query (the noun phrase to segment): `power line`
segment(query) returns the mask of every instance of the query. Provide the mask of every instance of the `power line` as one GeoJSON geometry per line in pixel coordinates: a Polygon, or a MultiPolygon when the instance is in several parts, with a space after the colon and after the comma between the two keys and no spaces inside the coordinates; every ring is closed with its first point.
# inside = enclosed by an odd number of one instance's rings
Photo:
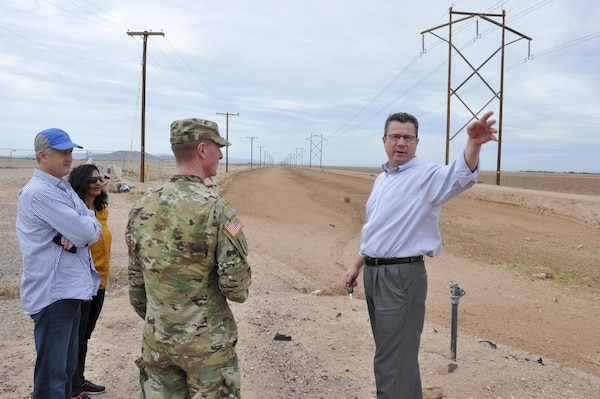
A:
{"type": "MultiPolygon", "coordinates": [[[[79,14],[77,14],[70,10],[62,6],[52,2],[48,0],[43,0],[47,3],[71,15],[84,20],[91,23],[102,26],[106,26],[97,21],[88,18],[79,14]]],[[[102,19],[103,18],[99,18],[97,15],[87,12],[96,18],[102,19]]],[[[77,5],[76,4],[77,7],[86,11],[88,11],[84,9],[80,7],[82,6],[77,5]]]]}
{"type": "MultiPolygon", "coordinates": [[[[412,68],[426,51],[411,59],[399,73],[382,89],[376,94],[354,114],[339,128],[335,130],[333,134],[337,133],[344,129],[378,99],[402,76],[412,68]]],[[[358,123],[348,129],[353,130],[363,125],[397,102],[426,81],[446,64],[442,63],[432,69],[421,79],[413,84],[399,95],[387,103],[383,106],[378,107],[379,109],[358,123]]],[[[531,13],[551,3],[554,0],[543,0],[523,11],[515,17],[510,19],[511,21],[531,13]]],[[[430,49],[434,48],[445,43],[441,37],[427,48],[430,49]]],[[[455,33],[458,33],[472,26],[475,22],[473,21],[456,30],[455,33]]],[[[489,11],[507,2],[505,1],[500,1],[495,5],[488,7],[489,11]]],[[[461,48],[466,48],[474,43],[471,39],[461,48]]],[[[481,34],[484,35],[494,30],[500,29],[497,26],[481,34]]],[[[586,40],[590,40],[596,36],[596,33],[589,38],[586,40]]],[[[523,61],[518,64],[525,63],[523,61]]]]}
{"type": "MultiPolygon", "coordinates": [[[[111,20],[104,18],[100,17],[110,23],[114,24],[119,30],[126,29],[134,25],[117,17],[99,8],[99,7],[92,3],[87,0],[81,0],[84,2],[95,9],[108,16],[113,20],[118,21],[119,23],[111,21],[111,20]]],[[[73,4],[74,4],[83,9],[83,7],[79,6],[71,0],[68,0],[73,4]]],[[[86,11],[91,13],[91,12],[86,10],[86,11]]]]}
{"type": "Polygon", "coordinates": [[[531,57],[532,59],[541,57],[557,51],[565,49],[588,41],[596,38],[600,36],[600,31],[589,35],[582,37],[560,45],[547,49],[538,53],[534,53],[531,57]]]}
{"type": "MultiPolygon", "coordinates": [[[[106,18],[93,12],[72,0],[66,0],[71,4],[85,13],[92,16],[96,19],[107,23],[112,26],[116,29],[121,30],[126,29],[129,25],[129,28],[132,24],[122,20],[101,9],[95,5],[86,0],[83,0],[86,4],[99,11],[103,14],[109,16],[111,19],[106,18]]],[[[91,23],[101,26],[107,27],[108,25],[99,22],[85,17],[70,10],[60,5],[48,0],[43,0],[47,3],[67,13],[91,23]]]]}
{"type": "MultiPolygon", "coordinates": [[[[221,101],[219,97],[214,93],[202,79],[200,79],[196,73],[189,65],[170,42],[168,39],[167,42],[171,48],[175,53],[181,61],[189,70],[194,76],[214,98],[220,101],[221,101]]],[[[216,105],[223,106],[223,104],[218,104],[215,102],[216,105]]],[[[187,79],[191,82],[192,82],[191,79],[187,79]]]]}
{"type": "Polygon", "coordinates": [[[78,55],[55,48],[41,43],[9,29],[0,25],[0,29],[1,29],[21,39],[29,42],[35,44],[35,45],[49,50],[57,53],[69,56],[74,58],[101,63],[114,63],[129,62],[137,58],[130,58],[117,60],[97,59],[78,55]]]}
{"type": "MultiPolygon", "coordinates": [[[[344,129],[367,109],[389,89],[401,77],[413,67],[426,52],[425,50],[418,55],[414,56],[390,81],[365,104],[345,122],[330,135],[338,133],[344,129]]],[[[413,84],[399,95],[382,107],[358,123],[349,128],[349,130],[354,130],[368,122],[389,107],[418,87],[438,71],[446,63],[441,63],[435,67],[421,79],[413,84]]],[[[552,2],[554,0],[543,0],[523,11],[516,17],[509,20],[520,18],[552,2]]],[[[458,33],[472,26],[476,22],[472,21],[457,29],[454,33],[458,33]]],[[[506,1],[500,1],[486,9],[486,13],[506,3],[506,1]]],[[[444,40],[440,38],[427,48],[432,49],[440,45],[445,44],[444,40]]],[[[472,40],[465,44],[462,48],[472,45],[472,40]]],[[[490,31],[499,29],[498,27],[490,28],[490,31]]],[[[488,34],[488,31],[481,34],[488,34]]]]}
{"type": "MultiPolygon", "coordinates": [[[[183,93],[187,96],[195,103],[199,104],[202,108],[208,112],[208,108],[198,99],[194,93],[189,90],[189,85],[186,87],[185,85],[178,81],[176,77],[171,73],[170,73],[168,68],[164,67],[160,60],[150,55],[148,56],[153,62],[156,68],[157,68],[176,86],[180,88],[183,93]]],[[[183,73],[176,65],[171,62],[171,64],[184,78],[188,78],[183,73]]],[[[156,49],[162,54],[170,61],[169,57],[156,45],[156,49]]],[[[188,79],[189,82],[194,85],[192,81],[188,79]]]]}

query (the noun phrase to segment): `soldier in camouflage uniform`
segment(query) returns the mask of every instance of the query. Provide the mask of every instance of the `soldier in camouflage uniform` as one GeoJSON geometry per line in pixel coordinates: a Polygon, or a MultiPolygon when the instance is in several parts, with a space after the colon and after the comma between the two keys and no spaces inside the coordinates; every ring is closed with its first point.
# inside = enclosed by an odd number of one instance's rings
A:
{"type": "Polygon", "coordinates": [[[219,161],[223,156],[220,148],[231,144],[220,136],[216,122],[199,119],[183,119],[171,123],[171,147],[177,161],[177,171],[166,184],[139,200],[131,209],[125,235],[129,253],[129,289],[130,301],[138,315],[145,320],[142,344],[142,356],[136,363],[140,369],[141,398],[158,399],[240,398],[240,375],[235,347],[237,340],[237,326],[227,301],[245,302],[252,277],[247,260],[247,246],[240,220],[230,203],[205,186],[204,179],[216,175],[219,161]]]}

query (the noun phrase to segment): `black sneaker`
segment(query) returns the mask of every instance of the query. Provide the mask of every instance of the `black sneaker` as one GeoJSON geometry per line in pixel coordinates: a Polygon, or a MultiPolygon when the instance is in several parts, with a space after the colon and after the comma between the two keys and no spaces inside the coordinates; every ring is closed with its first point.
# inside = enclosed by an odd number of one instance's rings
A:
{"type": "Polygon", "coordinates": [[[85,392],[81,392],[80,394],[76,396],[72,396],[71,399],[91,399],[85,392]]]}
{"type": "Polygon", "coordinates": [[[97,385],[88,380],[85,380],[81,385],[82,392],[83,391],[89,393],[100,393],[105,391],[105,386],[97,385]]]}

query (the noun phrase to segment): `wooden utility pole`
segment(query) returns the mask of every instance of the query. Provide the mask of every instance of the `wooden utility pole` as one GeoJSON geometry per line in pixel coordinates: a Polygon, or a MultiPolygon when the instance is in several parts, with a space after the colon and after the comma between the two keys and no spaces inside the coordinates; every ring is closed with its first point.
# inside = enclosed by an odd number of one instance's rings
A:
{"type": "MultiPolygon", "coordinates": [[[[226,112],[227,113],[217,113],[219,112],[215,113],[221,115],[226,115],[226,141],[229,141],[228,134],[228,120],[230,115],[233,116],[239,116],[239,113],[234,114],[226,112]]],[[[228,146],[226,146],[226,170],[224,171],[228,172],[228,146]]]]}
{"type": "Polygon", "coordinates": [[[141,119],[141,147],[140,170],[140,182],[145,182],[145,108],[146,86],[146,63],[147,41],[147,37],[151,35],[159,35],[164,36],[164,32],[153,32],[149,31],[137,32],[129,32],[128,30],[127,34],[131,36],[143,36],[143,51],[142,74],[142,96],[141,119]]]}
{"type": "Polygon", "coordinates": [[[251,155],[250,162],[251,170],[253,167],[253,143],[254,139],[258,139],[258,137],[256,136],[246,136],[246,138],[251,140],[251,155]]]}

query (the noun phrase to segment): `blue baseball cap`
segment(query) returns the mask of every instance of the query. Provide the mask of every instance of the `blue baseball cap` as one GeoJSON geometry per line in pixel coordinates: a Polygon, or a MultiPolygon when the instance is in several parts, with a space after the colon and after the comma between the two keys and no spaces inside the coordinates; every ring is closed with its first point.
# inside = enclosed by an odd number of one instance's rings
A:
{"type": "Polygon", "coordinates": [[[76,147],[79,148],[83,148],[83,147],[71,141],[69,135],[64,131],[60,129],[56,128],[52,128],[41,131],[36,135],[34,145],[36,154],[40,150],[48,148],[52,148],[60,150],[64,150],[76,147]]]}

